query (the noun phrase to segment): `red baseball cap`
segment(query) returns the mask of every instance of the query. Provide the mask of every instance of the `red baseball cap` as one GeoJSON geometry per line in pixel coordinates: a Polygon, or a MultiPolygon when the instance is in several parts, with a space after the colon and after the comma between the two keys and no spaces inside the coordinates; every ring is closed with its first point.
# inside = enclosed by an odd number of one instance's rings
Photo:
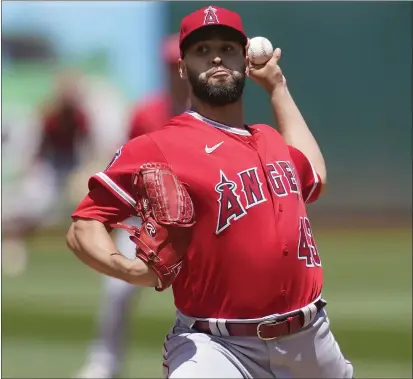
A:
{"type": "Polygon", "coordinates": [[[184,17],[181,23],[179,44],[181,55],[182,57],[183,43],[188,37],[190,35],[196,31],[208,27],[215,26],[221,26],[229,28],[238,33],[241,41],[246,47],[248,39],[244,31],[241,18],[238,13],[222,8],[215,6],[210,6],[198,10],[184,17]]]}

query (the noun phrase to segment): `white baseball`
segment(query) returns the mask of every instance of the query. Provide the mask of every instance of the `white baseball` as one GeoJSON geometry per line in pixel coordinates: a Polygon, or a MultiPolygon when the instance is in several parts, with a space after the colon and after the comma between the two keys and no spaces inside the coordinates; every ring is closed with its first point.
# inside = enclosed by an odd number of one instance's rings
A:
{"type": "Polygon", "coordinates": [[[256,64],[258,65],[263,64],[270,60],[273,54],[273,47],[271,43],[267,38],[263,37],[254,37],[249,40],[248,55],[249,59],[252,64],[256,64]]]}

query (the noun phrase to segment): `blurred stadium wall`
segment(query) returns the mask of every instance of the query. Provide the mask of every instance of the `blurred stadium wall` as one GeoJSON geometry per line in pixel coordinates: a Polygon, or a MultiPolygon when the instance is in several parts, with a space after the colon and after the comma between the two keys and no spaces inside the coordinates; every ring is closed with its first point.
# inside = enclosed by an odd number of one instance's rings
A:
{"type": "MultiPolygon", "coordinates": [[[[286,75],[291,91],[303,114],[324,152],[328,168],[329,182],[328,194],[319,202],[309,208],[311,212],[328,216],[328,222],[343,220],[351,223],[361,220],[369,222],[380,220],[395,223],[402,221],[411,222],[412,167],[411,162],[412,88],[412,2],[259,2],[228,2],[219,2],[219,6],[235,10],[242,15],[248,36],[265,36],[283,50],[281,66],[286,75]]],[[[273,124],[269,102],[264,92],[254,84],[248,83],[245,99],[247,122],[273,124]]],[[[211,4],[197,1],[193,2],[170,2],[171,27],[175,30],[184,14],[211,4]]]]}

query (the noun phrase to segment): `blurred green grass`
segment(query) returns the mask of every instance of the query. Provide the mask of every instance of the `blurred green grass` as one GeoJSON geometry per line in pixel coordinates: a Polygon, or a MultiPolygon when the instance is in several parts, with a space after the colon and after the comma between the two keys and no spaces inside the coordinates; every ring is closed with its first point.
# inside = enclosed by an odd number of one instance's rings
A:
{"type": "MultiPolygon", "coordinates": [[[[383,378],[387,377],[412,378],[412,284],[411,269],[412,265],[411,230],[407,229],[316,231],[317,240],[325,269],[325,296],[328,301],[328,309],[333,331],[345,356],[354,364],[356,378],[383,378]]],[[[63,234],[55,233],[35,236],[31,241],[32,252],[28,270],[22,277],[10,278],[3,276],[2,285],[2,332],[3,336],[2,353],[2,378],[66,378],[74,375],[83,362],[86,348],[95,331],[95,315],[100,296],[101,278],[79,262],[65,247],[63,234]]],[[[174,319],[174,309],[170,291],[160,294],[148,289],[142,292],[140,301],[134,301],[129,338],[122,378],[161,377],[161,362],[163,338],[174,319]]]]}

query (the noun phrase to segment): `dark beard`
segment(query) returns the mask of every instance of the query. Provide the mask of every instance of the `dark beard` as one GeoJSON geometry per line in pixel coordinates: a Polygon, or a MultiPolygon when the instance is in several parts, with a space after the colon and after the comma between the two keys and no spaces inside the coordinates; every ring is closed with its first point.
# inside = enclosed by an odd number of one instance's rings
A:
{"type": "Polygon", "coordinates": [[[216,84],[214,85],[199,80],[199,74],[187,69],[187,74],[194,96],[203,102],[213,106],[224,106],[238,101],[242,96],[245,84],[245,75],[238,77],[233,77],[233,81],[229,83],[216,84]]]}

